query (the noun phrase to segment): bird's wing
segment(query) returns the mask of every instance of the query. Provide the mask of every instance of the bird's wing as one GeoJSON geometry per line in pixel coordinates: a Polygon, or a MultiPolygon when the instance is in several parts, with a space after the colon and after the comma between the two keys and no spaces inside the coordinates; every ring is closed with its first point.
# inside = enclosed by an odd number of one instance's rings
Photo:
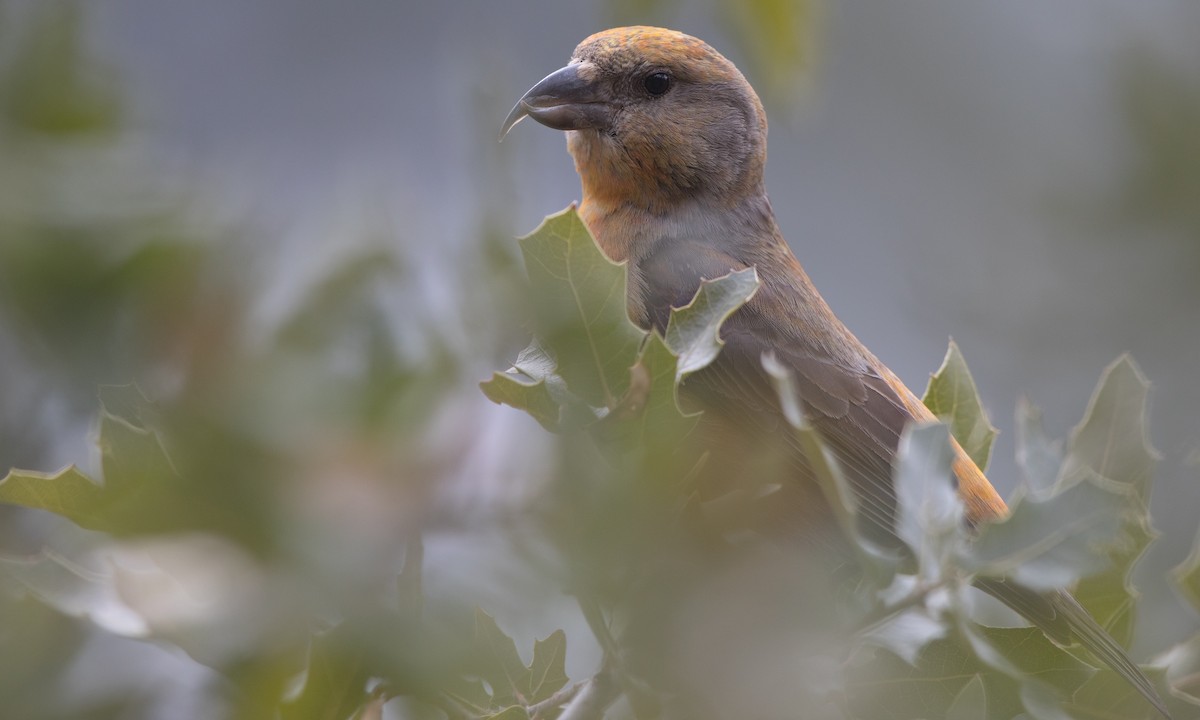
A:
{"type": "MultiPolygon", "coordinates": [[[[721,336],[725,346],[712,364],[688,377],[683,384],[684,396],[736,424],[769,432],[778,427],[783,415],[772,381],[763,368],[762,357],[769,352],[793,373],[805,414],[837,458],[858,499],[865,531],[874,539],[894,544],[895,494],[892,481],[892,462],[903,427],[912,417],[898,391],[868,362],[869,356],[864,349],[857,367],[833,358],[796,327],[782,327],[765,313],[762,289],[759,296],[731,316],[722,327],[721,336]]],[[[667,324],[670,308],[690,303],[700,277],[714,278],[746,265],[707,243],[678,240],[660,245],[660,251],[642,261],[644,318],[661,330],[667,324]]],[[[792,449],[797,469],[803,473],[807,466],[797,443],[792,449]]],[[[785,434],[786,441],[796,443],[792,434],[785,434]]]]}

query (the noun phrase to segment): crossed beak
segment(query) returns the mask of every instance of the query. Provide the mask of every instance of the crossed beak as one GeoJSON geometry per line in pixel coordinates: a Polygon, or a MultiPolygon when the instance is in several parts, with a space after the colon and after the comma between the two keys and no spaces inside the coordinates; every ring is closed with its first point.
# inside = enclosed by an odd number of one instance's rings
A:
{"type": "Polygon", "coordinates": [[[532,87],[516,104],[504,122],[500,135],[501,141],[513,127],[527,116],[548,127],[559,130],[574,130],[599,129],[607,126],[610,120],[610,107],[601,96],[599,85],[592,79],[593,67],[589,63],[575,62],[549,75],[532,87]]]}

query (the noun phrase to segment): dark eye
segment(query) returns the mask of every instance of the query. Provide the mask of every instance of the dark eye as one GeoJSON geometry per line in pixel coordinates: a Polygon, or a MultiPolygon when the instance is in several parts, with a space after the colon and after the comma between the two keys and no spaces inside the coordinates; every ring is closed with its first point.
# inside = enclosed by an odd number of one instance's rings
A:
{"type": "Polygon", "coordinates": [[[671,85],[671,77],[665,72],[654,72],[646,76],[643,83],[645,89],[651,96],[660,96],[667,92],[671,85]]]}

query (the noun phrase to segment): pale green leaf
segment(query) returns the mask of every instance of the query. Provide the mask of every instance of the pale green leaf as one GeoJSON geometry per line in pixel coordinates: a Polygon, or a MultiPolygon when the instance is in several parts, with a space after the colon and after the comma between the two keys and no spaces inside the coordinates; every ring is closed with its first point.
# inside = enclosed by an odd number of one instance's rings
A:
{"type": "Polygon", "coordinates": [[[977,674],[963,687],[947,710],[945,716],[946,720],[991,720],[988,713],[986,692],[981,676],[977,674]]]}
{"type": "Polygon", "coordinates": [[[533,380],[522,373],[509,371],[504,373],[495,372],[491,379],[480,383],[480,387],[487,398],[498,404],[506,404],[514,408],[526,411],[545,428],[552,431],[558,426],[560,415],[560,407],[551,394],[544,380],[533,380]]]}
{"type": "Polygon", "coordinates": [[[976,386],[958,346],[951,340],[941,367],[931,377],[923,398],[924,404],[949,427],[952,434],[966,452],[981,469],[986,469],[994,439],[998,431],[992,426],[982,405],[976,386]]]}
{"type": "Polygon", "coordinates": [[[1186,559],[1172,570],[1172,576],[1176,586],[1185,599],[1198,611],[1200,611],[1200,533],[1198,533],[1191,551],[1186,559]]]}
{"type": "Polygon", "coordinates": [[[613,408],[624,395],[630,383],[630,371],[646,333],[628,319],[625,268],[610,261],[599,248],[573,207],[546,218],[537,230],[520,240],[530,283],[537,324],[536,333],[546,349],[556,359],[556,371],[574,393],[591,406],[613,408]]]}
{"type": "Polygon", "coordinates": [[[1052,490],[1058,477],[1063,459],[1062,441],[1049,439],[1043,431],[1041,410],[1024,397],[1018,400],[1016,415],[1016,460],[1023,473],[1026,484],[1034,495],[1043,495],[1052,490]]]}
{"type": "Polygon", "coordinates": [[[280,704],[279,711],[281,720],[347,720],[371,698],[365,687],[370,676],[361,650],[340,627],[329,631],[314,635],[311,640],[303,687],[295,698],[280,704]]]}
{"type": "Polygon", "coordinates": [[[896,515],[896,533],[915,553],[922,576],[937,581],[950,560],[955,554],[961,537],[963,507],[953,483],[951,469],[954,452],[946,426],[936,423],[917,426],[909,424],[902,433],[896,457],[895,483],[897,504],[896,515]]]}
{"type": "Polygon", "coordinates": [[[562,630],[557,630],[543,640],[535,641],[533,659],[530,666],[531,680],[527,701],[531,704],[546,700],[567,684],[568,680],[565,669],[566,637],[562,630]]]}
{"type": "Polygon", "coordinates": [[[517,701],[528,689],[530,682],[530,672],[519,656],[514,640],[501,630],[492,616],[480,609],[475,610],[475,644],[478,653],[479,673],[491,686],[493,704],[503,706],[517,701]]]}
{"type": "Polygon", "coordinates": [[[1071,435],[1059,483],[1068,487],[1084,478],[1125,489],[1119,541],[1110,543],[1108,565],[1102,573],[1088,576],[1077,586],[1074,594],[1081,604],[1122,644],[1128,646],[1132,639],[1136,605],[1139,595],[1129,579],[1132,569],[1158,535],[1151,523],[1147,508],[1157,455],[1147,440],[1146,408],[1149,384],[1130,357],[1122,356],[1105,370],[1090,401],[1084,418],[1071,435]]]}
{"type": "Polygon", "coordinates": [[[723,344],[720,338],[720,328],[724,321],[754,295],[760,285],[755,268],[747,268],[716,279],[703,281],[691,302],[686,306],[672,310],[665,336],[666,344],[679,359],[678,374],[679,379],[708,365],[716,358],[723,344]]]}
{"type": "MultiPolygon", "coordinates": [[[[1090,679],[1081,686],[1064,706],[1071,716],[1080,720],[1161,720],[1161,715],[1134,687],[1112,671],[1106,668],[1096,672],[1090,679]]],[[[1196,707],[1189,707],[1175,697],[1161,692],[1174,718],[1196,718],[1196,707]]],[[[1149,668],[1144,670],[1155,685],[1160,687],[1165,683],[1164,673],[1161,669],[1149,668]]]]}
{"type": "Polygon", "coordinates": [[[1083,481],[1050,498],[1018,497],[1008,517],[1002,521],[985,525],[977,539],[969,545],[963,559],[964,567],[982,575],[1011,578],[1032,589],[1049,590],[1067,586],[1079,578],[1106,570],[1109,566],[1111,549],[1127,540],[1120,534],[1128,492],[1118,487],[1103,487],[1091,481],[1083,481]]]}

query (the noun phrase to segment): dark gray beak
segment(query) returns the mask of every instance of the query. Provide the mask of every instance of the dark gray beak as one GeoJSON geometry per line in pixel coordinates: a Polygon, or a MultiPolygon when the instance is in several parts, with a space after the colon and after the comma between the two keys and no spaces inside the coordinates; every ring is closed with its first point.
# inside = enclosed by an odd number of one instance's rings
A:
{"type": "Polygon", "coordinates": [[[573,63],[549,75],[530,89],[516,104],[504,122],[500,135],[500,140],[521,120],[527,116],[548,127],[559,130],[599,129],[607,126],[610,119],[610,108],[600,96],[598,85],[589,79],[591,66],[584,63],[573,63]]]}

